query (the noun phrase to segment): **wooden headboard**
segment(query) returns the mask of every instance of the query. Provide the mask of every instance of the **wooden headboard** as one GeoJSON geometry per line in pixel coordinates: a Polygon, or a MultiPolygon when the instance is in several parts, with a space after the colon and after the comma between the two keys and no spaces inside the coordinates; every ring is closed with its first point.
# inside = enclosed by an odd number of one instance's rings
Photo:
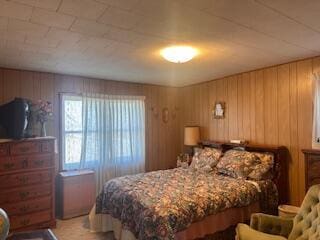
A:
{"type": "Polygon", "coordinates": [[[269,146],[261,145],[239,144],[234,144],[221,142],[209,141],[203,141],[199,144],[204,147],[208,147],[219,148],[224,152],[228,150],[232,149],[236,147],[240,147],[247,151],[252,152],[269,152],[274,154],[274,165],[272,170],[273,172],[273,181],[276,185],[278,189],[279,195],[279,204],[288,203],[289,197],[289,187],[288,170],[288,166],[289,152],[287,148],[282,146],[269,146]]]}

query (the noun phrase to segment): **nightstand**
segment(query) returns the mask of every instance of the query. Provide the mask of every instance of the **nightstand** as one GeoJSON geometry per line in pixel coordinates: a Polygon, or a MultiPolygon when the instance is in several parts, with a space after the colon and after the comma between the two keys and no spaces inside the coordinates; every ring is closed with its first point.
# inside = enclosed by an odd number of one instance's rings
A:
{"type": "Polygon", "coordinates": [[[178,154],[177,161],[177,167],[187,168],[190,165],[192,160],[192,156],[191,156],[188,154],[180,154],[179,156],[178,154]]]}
{"type": "Polygon", "coordinates": [[[300,208],[295,206],[289,205],[280,205],[279,204],[278,209],[279,216],[286,218],[294,218],[297,214],[300,208]]]}
{"type": "Polygon", "coordinates": [[[313,185],[318,184],[320,184],[320,150],[308,149],[303,149],[302,152],[304,153],[305,159],[305,191],[307,192],[309,188],[313,185]]]}
{"type": "Polygon", "coordinates": [[[188,168],[189,164],[188,162],[182,162],[178,160],[177,163],[177,167],[188,168]]]}

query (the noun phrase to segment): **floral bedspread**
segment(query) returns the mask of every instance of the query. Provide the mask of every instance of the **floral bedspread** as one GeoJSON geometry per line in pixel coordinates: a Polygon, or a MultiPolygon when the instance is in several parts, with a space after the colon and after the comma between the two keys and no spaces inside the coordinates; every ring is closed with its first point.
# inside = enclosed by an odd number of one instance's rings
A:
{"type": "Polygon", "coordinates": [[[277,191],[275,186],[270,180],[258,182],[261,192],[259,192],[257,187],[253,184],[247,181],[217,174],[212,172],[208,173],[180,168],[175,169],[158,171],[142,174],[122,177],[111,180],[106,183],[96,202],[96,213],[109,214],[115,218],[119,219],[125,227],[129,229],[138,239],[174,239],[174,234],[186,228],[192,223],[200,220],[209,215],[217,213],[231,207],[239,207],[246,206],[256,201],[260,201],[263,208],[270,209],[277,206],[277,191]]]}

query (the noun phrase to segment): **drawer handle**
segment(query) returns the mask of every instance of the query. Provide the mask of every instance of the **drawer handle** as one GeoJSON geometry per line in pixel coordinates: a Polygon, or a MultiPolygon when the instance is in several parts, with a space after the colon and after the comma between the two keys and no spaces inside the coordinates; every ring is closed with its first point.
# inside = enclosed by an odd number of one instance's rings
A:
{"type": "Polygon", "coordinates": [[[24,160],[20,163],[22,163],[22,168],[27,168],[28,166],[28,162],[26,158],[25,160],[24,160]]]}
{"type": "Polygon", "coordinates": [[[44,160],[36,160],[34,161],[36,166],[42,166],[44,164],[44,160]]]}
{"type": "Polygon", "coordinates": [[[24,213],[28,211],[30,208],[28,205],[23,205],[25,206],[20,207],[20,211],[24,213]]]}
{"type": "Polygon", "coordinates": [[[6,170],[11,169],[14,167],[14,163],[6,163],[5,162],[4,167],[6,170]]]}
{"type": "Polygon", "coordinates": [[[49,145],[44,143],[43,145],[42,143],[42,150],[46,152],[47,151],[49,151],[49,145]]]}
{"type": "Polygon", "coordinates": [[[20,221],[20,224],[24,226],[28,225],[30,223],[30,219],[24,219],[20,221]]]}
{"type": "Polygon", "coordinates": [[[21,147],[19,148],[21,152],[25,152],[29,151],[29,147],[21,147]]]}
{"type": "Polygon", "coordinates": [[[21,176],[23,177],[17,177],[18,180],[23,184],[27,183],[29,180],[30,179],[26,176],[21,176]]]}
{"type": "Polygon", "coordinates": [[[30,192],[20,192],[20,198],[23,200],[29,196],[30,192]]]}

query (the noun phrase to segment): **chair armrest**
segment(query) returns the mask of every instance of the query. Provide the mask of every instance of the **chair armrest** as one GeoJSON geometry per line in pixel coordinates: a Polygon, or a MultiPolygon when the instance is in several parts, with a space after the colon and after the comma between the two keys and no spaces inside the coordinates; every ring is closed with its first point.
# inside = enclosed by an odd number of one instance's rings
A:
{"type": "Polygon", "coordinates": [[[250,227],[258,231],[274,235],[279,235],[287,238],[291,232],[292,231],[293,223],[293,219],[289,219],[281,217],[259,213],[255,213],[257,214],[252,214],[251,218],[250,227]]]}
{"type": "Polygon", "coordinates": [[[281,236],[274,235],[263,233],[253,229],[247,225],[245,224],[238,224],[236,230],[236,240],[286,240],[288,239],[281,236]]]}

